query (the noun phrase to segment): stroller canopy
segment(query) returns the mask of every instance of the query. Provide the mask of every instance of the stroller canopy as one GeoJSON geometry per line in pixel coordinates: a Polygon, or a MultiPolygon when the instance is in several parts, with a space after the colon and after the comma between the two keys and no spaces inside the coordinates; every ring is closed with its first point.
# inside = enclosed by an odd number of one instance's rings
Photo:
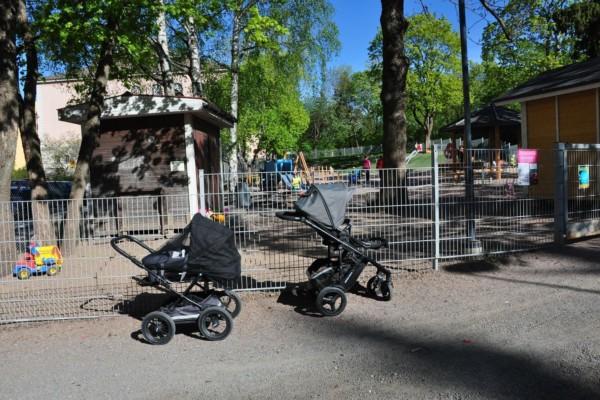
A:
{"type": "Polygon", "coordinates": [[[160,249],[164,251],[179,250],[189,242],[188,269],[201,272],[212,279],[221,280],[231,280],[238,279],[241,274],[241,257],[235,245],[234,234],[230,229],[197,213],[181,234],[171,240],[160,249]]]}
{"type": "Polygon", "coordinates": [[[340,183],[333,184],[318,184],[312,185],[305,196],[301,197],[296,201],[295,206],[296,210],[301,212],[311,219],[329,228],[337,229],[343,224],[345,217],[347,203],[352,197],[353,190],[347,188],[346,184],[340,183]]]}

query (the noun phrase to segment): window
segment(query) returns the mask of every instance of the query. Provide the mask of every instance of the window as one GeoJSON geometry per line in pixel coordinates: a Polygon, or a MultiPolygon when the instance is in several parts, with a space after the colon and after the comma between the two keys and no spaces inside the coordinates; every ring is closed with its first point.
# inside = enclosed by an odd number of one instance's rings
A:
{"type": "Polygon", "coordinates": [[[161,96],[163,93],[162,87],[161,85],[156,83],[157,84],[153,84],[152,89],[152,94],[156,96],[161,96]]]}
{"type": "Polygon", "coordinates": [[[181,83],[174,83],[174,91],[176,96],[182,96],[183,94],[183,87],[181,83]]]}

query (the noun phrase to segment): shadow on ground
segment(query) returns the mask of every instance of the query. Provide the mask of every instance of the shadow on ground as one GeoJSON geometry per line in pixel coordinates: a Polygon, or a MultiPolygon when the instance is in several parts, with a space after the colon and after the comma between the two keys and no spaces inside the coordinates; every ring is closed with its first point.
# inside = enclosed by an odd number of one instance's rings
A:
{"type": "MultiPolygon", "coordinates": [[[[517,284],[538,286],[553,289],[559,289],[582,293],[600,295],[600,290],[588,289],[561,284],[539,281],[504,277],[493,273],[500,270],[499,264],[505,265],[510,264],[516,264],[513,262],[511,263],[509,258],[499,258],[494,262],[487,260],[465,262],[451,265],[444,267],[444,270],[449,273],[470,275],[479,278],[499,281],[517,284]]],[[[600,272],[600,268],[586,267],[580,267],[568,272],[574,274],[581,274],[596,273],[600,272]]],[[[573,249],[569,249],[566,253],[564,251],[556,254],[568,257],[578,252],[573,249]]],[[[545,272],[540,270],[544,275],[553,274],[552,270],[545,272]]],[[[600,251],[595,252],[594,258],[600,256],[600,251]]],[[[554,251],[548,251],[550,254],[554,251]]],[[[591,259],[585,259],[589,262],[591,259]]],[[[522,262],[521,265],[527,265],[522,262]]],[[[562,275],[566,272],[560,272],[562,275]]]]}
{"type": "MultiPolygon", "coordinates": [[[[354,342],[359,342],[363,351],[372,362],[361,363],[360,369],[381,376],[397,375],[419,386],[424,386],[429,390],[452,393],[453,398],[471,398],[471,394],[478,398],[543,399],[587,399],[600,398],[600,388],[591,386],[574,378],[578,376],[585,376],[584,371],[574,371],[570,366],[567,370],[564,365],[552,365],[552,360],[540,360],[530,354],[504,350],[488,343],[446,338],[428,338],[421,335],[407,334],[399,330],[392,330],[384,328],[379,325],[356,319],[346,320],[340,318],[331,323],[323,323],[318,330],[311,330],[311,334],[329,335],[347,346],[352,346],[354,342]],[[560,372],[568,370],[570,376],[565,376],[560,372]]],[[[398,398],[411,398],[403,394],[397,393],[398,398]]],[[[388,385],[382,385],[383,391],[388,385]]]]}

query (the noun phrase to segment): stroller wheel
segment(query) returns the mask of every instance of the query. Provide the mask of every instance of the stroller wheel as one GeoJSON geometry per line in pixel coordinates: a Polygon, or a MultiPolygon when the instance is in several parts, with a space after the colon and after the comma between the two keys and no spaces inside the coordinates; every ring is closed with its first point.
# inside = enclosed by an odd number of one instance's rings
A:
{"type": "Polygon", "coordinates": [[[173,337],[175,333],[175,324],[172,318],[164,312],[156,311],[146,315],[142,322],[142,333],[146,341],[154,345],[162,345],[168,343],[173,337]]]}
{"type": "Polygon", "coordinates": [[[233,327],[233,320],[229,312],[221,307],[213,306],[207,308],[201,312],[198,318],[198,325],[200,333],[206,340],[213,341],[223,340],[229,335],[233,327]]]}
{"type": "Polygon", "coordinates": [[[347,303],[347,298],[343,290],[337,287],[329,286],[320,290],[316,300],[316,306],[319,312],[325,316],[337,316],[343,312],[347,303]]]}
{"type": "Polygon", "coordinates": [[[242,308],[242,303],[240,297],[233,291],[226,290],[218,293],[219,301],[227,310],[230,314],[232,318],[236,318],[239,314],[242,308]]]}
{"type": "Polygon", "coordinates": [[[391,299],[391,287],[388,281],[382,279],[378,276],[374,276],[370,278],[367,284],[367,290],[369,294],[377,300],[388,301],[391,299]]]}

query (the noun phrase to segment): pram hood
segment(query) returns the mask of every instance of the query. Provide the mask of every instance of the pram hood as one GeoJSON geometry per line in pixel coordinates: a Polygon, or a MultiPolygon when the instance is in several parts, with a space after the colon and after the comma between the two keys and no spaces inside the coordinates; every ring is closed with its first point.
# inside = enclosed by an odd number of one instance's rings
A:
{"type": "Polygon", "coordinates": [[[189,243],[188,263],[188,270],[198,271],[213,279],[220,280],[231,280],[238,279],[241,274],[241,257],[235,244],[234,233],[228,228],[197,213],[181,234],[168,241],[159,251],[168,251],[179,250],[189,243]]]}
{"type": "Polygon", "coordinates": [[[311,186],[305,196],[300,197],[295,204],[295,210],[303,213],[308,217],[328,228],[338,229],[344,223],[347,203],[352,197],[353,190],[348,188],[344,183],[335,183],[333,184],[315,184],[311,186]]]}

